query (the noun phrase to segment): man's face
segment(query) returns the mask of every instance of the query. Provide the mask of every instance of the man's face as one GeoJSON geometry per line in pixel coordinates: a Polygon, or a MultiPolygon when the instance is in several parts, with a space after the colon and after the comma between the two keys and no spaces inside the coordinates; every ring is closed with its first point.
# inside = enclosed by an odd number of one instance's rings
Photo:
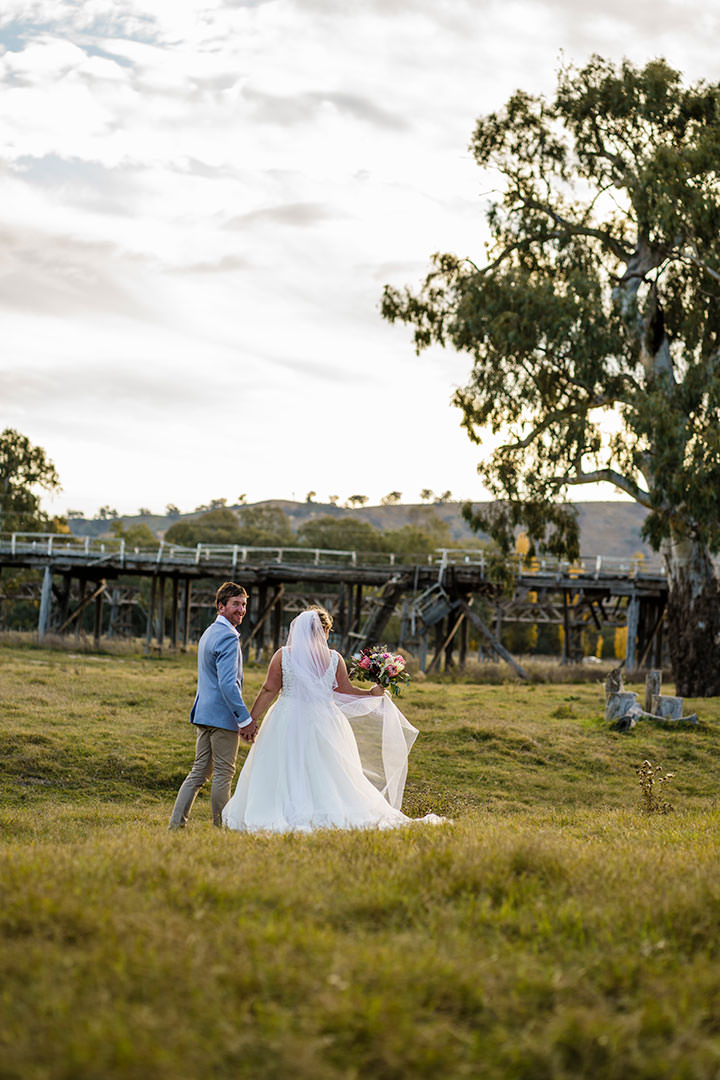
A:
{"type": "Polygon", "coordinates": [[[223,616],[235,627],[241,623],[247,608],[247,597],[243,595],[230,597],[226,603],[218,606],[218,613],[223,616]]]}

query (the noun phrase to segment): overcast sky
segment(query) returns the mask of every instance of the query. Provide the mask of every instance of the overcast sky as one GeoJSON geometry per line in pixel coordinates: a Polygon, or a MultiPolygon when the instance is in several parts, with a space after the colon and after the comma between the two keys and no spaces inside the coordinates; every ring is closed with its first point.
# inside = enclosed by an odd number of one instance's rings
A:
{"type": "Polygon", "coordinates": [[[437,350],[415,357],[408,328],[383,323],[377,309],[384,284],[418,283],[434,250],[449,250],[481,260],[488,179],[473,163],[466,149],[477,116],[500,106],[514,89],[551,93],[561,56],[580,65],[592,52],[641,62],[661,54],[692,78],[719,79],[718,40],[720,0],[609,0],[599,5],[572,0],[16,0],[3,0],[0,16],[0,295],[4,345],[0,367],[0,427],[15,427],[45,448],[60,472],[64,491],[47,505],[56,513],[78,508],[90,516],[107,503],[125,514],[175,503],[184,511],[215,498],[273,498],[365,494],[374,501],[394,489],[413,502],[424,487],[466,498],[483,497],[475,471],[478,452],[462,432],[449,398],[468,372],[468,358],[437,350]]]}

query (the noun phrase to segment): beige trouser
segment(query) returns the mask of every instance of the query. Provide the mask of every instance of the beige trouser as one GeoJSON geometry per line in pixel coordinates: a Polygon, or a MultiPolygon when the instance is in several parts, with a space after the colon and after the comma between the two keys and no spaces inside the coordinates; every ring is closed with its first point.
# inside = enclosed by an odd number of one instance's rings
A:
{"type": "Polygon", "coordinates": [[[212,774],[211,805],[214,825],[222,826],[222,810],[230,798],[232,780],[234,775],[239,743],[239,733],[227,729],[202,725],[197,725],[196,757],[191,770],[179,790],[170,820],[169,829],[185,827],[197,794],[212,774]]]}

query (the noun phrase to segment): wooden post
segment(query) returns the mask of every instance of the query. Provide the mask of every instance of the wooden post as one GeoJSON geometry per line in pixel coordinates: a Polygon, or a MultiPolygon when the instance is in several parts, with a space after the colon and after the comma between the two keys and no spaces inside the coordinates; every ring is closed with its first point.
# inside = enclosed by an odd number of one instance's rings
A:
{"type": "Polygon", "coordinates": [[[455,640],[456,634],[465,618],[464,613],[456,620],[452,612],[447,615],[446,626],[447,637],[444,648],[445,655],[444,664],[444,670],[449,671],[454,665],[454,660],[453,656],[455,645],[455,640]]]}
{"type": "Polygon", "coordinates": [[[79,578],[79,601],[77,610],[78,614],[75,620],[75,639],[79,640],[81,629],[82,618],[80,613],[84,610],[85,604],[85,598],[87,586],[87,579],[83,578],[79,578]]]}
{"type": "Polygon", "coordinates": [[[178,634],[179,596],[179,582],[177,576],[173,576],[172,581],[171,615],[170,636],[170,646],[172,650],[177,650],[178,634]]]}
{"type": "Polygon", "coordinates": [[[184,590],[183,630],[182,639],[183,649],[187,649],[189,641],[191,626],[192,583],[190,578],[186,578],[184,590]]]}
{"type": "Polygon", "coordinates": [[[571,655],[570,646],[570,617],[567,590],[563,589],[562,595],[563,599],[563,626],[564,630],[561,660],[561,664],[567,664],[571,655]]]}
{"type": "MultiPolygon", "coordinates": [[[[465,612],[463,612],[453,621],[452,615],[449,616],[447,621],[448,631],[447,636],[439,639],[441,643],[435,652],[430,664],[427,669],[428,674],[432,671],[438,662],[444,650],[445,653],[445,670],[452,666],[452,643],[454,638],[460,627],[466,618],[465,612]],[[448,651],[449,650],[450,660],[448,663],[448,651]]],[[[436,633],[439,629],[441,634],[442,621],[436,625],[436,633]]]]}
{"type": "Polygon", "coordinates": [[[157,637],[159,650],[161,653],[164,645],[165,629],[165,588],[166,578],[164,574],[159,575],[158,590],[158,607],[157,630],[157,637]]]}
{"type": "Polygon", "coordinates": [[[459,630],[458,643],[459,641],[458,658],[459,670],[464,673],[466,666],[469,631],[469,620],[464,618],[459,630]]]}
{"type": "Polygon", "coordinates": [[[49,622],[51,605],[52,591],[52,574],[49,564],[44,570],[42,583],[38,625],[38,636],[40,640],[47,634],[49,622]]]}
{"type": "Polygon", "coordinates": [[[422,673],[426,671],[428,644],[428,638],[427,629],[423,627],[419,635],[419,669],[422,673]]]}
{"type": "Polygon", "coordinates": [[[409,600],[405,597],[402,602],[401,611],[401,620],[399,637],[398,642],[398,647],[403,647],[408,634],[409,624],[409,600]]]}
{"type": "Polygon", "coordinates": [[[433,625],[434,632],[433,657],[427,671],[430,672],[438,660],[442,652],[444,639],[443,624],[443,620],[441,620],[433,625]]]}
{"type": "Polygon", "coordinates": [[[662,677],[662,670],[650,670],[646,676],[644,709],[646,713],[652,713],[653,698],[659,696],[661,691],[662,677]]]}
{"type": "Polygon", "coordinates": [[[116,626],[119,610],[119,590],[117,586],[114,586],[111,595],[111,601],[109,621],[107,636],[111,638],[115,636],[116,626]]]}
{"type": "Polygon", "coordinates": [[[363,588],[361,583],[357,583],[355,589],[355,593],[354,610],[351,630],[358,632],[362,622],[362,612],[363,588]]]}
{"type": "Polygon", "coordinates": [[[273,651],[277,651],[282,646],[283,603],[284,585],[276,586],[276,596],[277,598],[272,611],[272,631],[273,651]]]}
{"type": "Polygon", "coordinates": [[[339,640],[341,653],[344,652],[347,632],[346,621],[346,586],[344,582],[341,582],[338,588],[338,604],[337,617],[335,631],[339,640]]]}
{"type": "Polygon", "coordinates": [[[104,589],[95,594],[94,611],[94,631],[93,635],[95,648],[99,647],[102,630],[103,600],[104,602],[104,589]]]}
{"type": "Polygon", "coordinates": [[[651,662],[654,668],[662,669],[663,665],[664,639],[663,637],[664,617],[664,603],[660,602],[659,607],[659,612],[657,629],[655,633],[652,645],[652,657],[651,662]]]}
{"type": "Polygon", "coordinates": [[[153,633],[153,623],[157,585],[157,578],[154,574],[151,580],[151,586],[149,604],[147,618],[146,630],[145,653],[149,653],[151,649],[153,633]]]}
{"type": "Polygon", "coordinates": [[[60,591],[59,620],[60,625],[67,625],[67,621],[70,611],[70,604],[72,588],[72,576],[68,571],[62,574],[62,586],[60,591]]]}
{"type": "Polygon", "coordinates": [[[267,584],[264,580],[260,585],[258,592],[256,612],[256,618],[253,629],[255,631],[255,657],[256,661],[260,661],[262,657],[265,634],[265,617],[267,606],[267,584]]]}
{"type": "Polygon", "coordinates": [[[461,600],[460,605],[467,617],[489,643],[494,652],[505,660],[521,678],[529,681],[529,676],[522,667],[503,646],[499,639],[495,638],[490,630],[471,608],[467,601],[461,600]]]}
{"type": "Polygon", "coordinates": [[[636,648],[636,644],[639,615],[639,602],[637,596],[633,595],[630,599],[627,614],[627,635],[625,665],[625,670],[628,674],[636,670],[637,657],[636,648]]]}

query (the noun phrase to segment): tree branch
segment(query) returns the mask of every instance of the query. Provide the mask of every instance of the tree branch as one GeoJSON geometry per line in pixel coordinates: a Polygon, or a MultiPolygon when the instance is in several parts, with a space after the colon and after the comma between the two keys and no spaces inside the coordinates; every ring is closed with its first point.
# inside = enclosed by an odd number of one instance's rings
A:
{"type": "Polygon", "coordinates": [[[704,271],[715,280],[720,281],[720,273],[710,267],[698,256],[692,252],[684,253],[681,257],[682,261],[688,261],[704,271]]]}
{"type": "Polygon", "coordinates": [[[577,224],[572,222],[565,218],[550,207],[534,199],[520,195],[519,197],[523,205],[527,208],[537,210],[545,214],[564,229],[568,234],[593,237],[599,240],[621,261],[628,263],[632,257],[631,253],[626,251],[619,242],[614,239],[607,231],[577,224]]]}
{"type": "Polygon", "coordinates": [[[608,468],[585,473],[579,472],[572,476],[552,477],[550,483],[565,484],[570,486],[601,482],[607,482],[630,495],[636,501],[647,508],[652,509],[649,492],[640,488],[638,484],[612,469],[608,468]]]}

